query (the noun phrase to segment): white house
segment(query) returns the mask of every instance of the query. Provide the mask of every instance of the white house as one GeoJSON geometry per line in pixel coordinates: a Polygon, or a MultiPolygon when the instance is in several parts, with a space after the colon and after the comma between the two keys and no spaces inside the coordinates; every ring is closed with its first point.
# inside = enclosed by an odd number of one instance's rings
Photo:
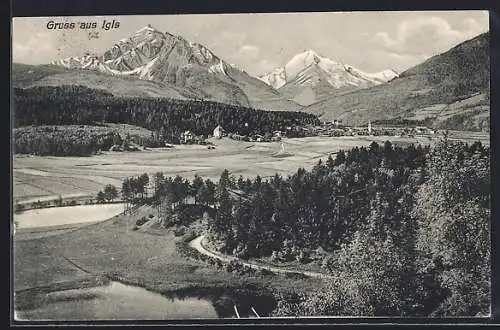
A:
{"type": "Polygon", "coordinates": [[[224,130],[221,125],[218,125],[213,131],[213,136],[216,138],[222,138],[224,131],[224,130]]]}
{"type": "Polygon", "coordinates": [[[181,134],[180,139],[185,143],[194,139],[194,136],[192,132],[188,130],[182,133],[181,134]]]}

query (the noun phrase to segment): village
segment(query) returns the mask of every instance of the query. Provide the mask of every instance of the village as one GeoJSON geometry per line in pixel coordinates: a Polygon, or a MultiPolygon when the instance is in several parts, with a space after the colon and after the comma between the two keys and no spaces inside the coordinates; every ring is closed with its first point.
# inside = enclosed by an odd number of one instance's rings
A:
{"type": "Polygon", "coordinates": [[[389,127],[391,126],[372,125],[370,121],[365,126],[351,126],[343,125],[341,121],[336,120],[331,122],[324,122],[320,125],[316,126],[288,126],[283,130],[278,130],[262,134],[254,134],[244,135],[228,132],[220,125],[214,128],[213,133],[207,137],[203,136],[198,136],[188,130],[182,133],[179,138],[180,144],[209,144],[209,149],[214,148],[206,139],[213,138],[219,139],[225,137],[235,140],[250,142],[277,142],[284,138],[313,137],[313,136],[330,137],[353,136],[383,136],[406,137],[426,136],[430,137],[436,134],[436,130],[423,126],[408,127],[400,126],[389,127]]]}

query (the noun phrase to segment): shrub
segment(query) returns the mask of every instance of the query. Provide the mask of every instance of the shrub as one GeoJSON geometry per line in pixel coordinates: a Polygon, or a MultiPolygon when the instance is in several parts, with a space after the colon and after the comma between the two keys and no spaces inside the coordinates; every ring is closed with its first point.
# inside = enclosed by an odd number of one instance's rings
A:
{"type": "Polygon", "coordinates": [[[305,251],[301,250],[297,256],[296,254],[296,260],[299,262],[304,264],[310,262],[311,260],[309,256],[309,253],[305,251]]]}
{"type": "Polygon", "coordinates": [[[147,218],[143,216],[143,217],[137,220],[136,223],[137,226],[141,226],[147,222],[148,220],[147,218]]]}
{"type": "Polygon", "coordinates": [[[278,253],[277,251],[273,251],[271,255],[271,261],[274,262],[278,261],[279,259],[278,253]]]}
{"type": "Polygon", "coordinates": [[[263,268],[262,267],[259,271],[260,274],[263,275],[272,275],[275,274],[271,271],[267,269],[263,268]]]}
{"type": "Polygon", "coordinates": [[[70,206],[74,206],[78,204],[75,202],[77,201],[73,200],[69,203],[70,206]]]}
{"type": "Polygon", "coordinates": [[[20,212],[24,211],[25,207],[24,205],[20,204],[16,204],[15,207],[15,211],[16,213],[20,213],[20,212]]]}
{"type": "Polygon", "coordinates": [[[183,242],[187,242],[191,241],[197,237],[199,235],[193,229],[189,229],[184,233],[182,238],[183,242]]]}
{"type": "Polygon", "coordinates": [[[302,279],[307,278],[307,276],[301,273],[297,272],[289,272],[285,273],[285,275],[286,278],[297,279],[302,279]]]}
{"type": "Polygon", "coordinates": [[[332,267],[334,263],[334,259],[333,256],[325,256],[327,257],[323,258],[321,265],[321,269],[322,268],[329,271],[332,267]]]}
{"type": "Polygon", "coordinates": [[[184,235],[186,231],[186,228],[184,227],[177,227],[173,229],[173,232],[175,237],[179,237],[184,235]]]}

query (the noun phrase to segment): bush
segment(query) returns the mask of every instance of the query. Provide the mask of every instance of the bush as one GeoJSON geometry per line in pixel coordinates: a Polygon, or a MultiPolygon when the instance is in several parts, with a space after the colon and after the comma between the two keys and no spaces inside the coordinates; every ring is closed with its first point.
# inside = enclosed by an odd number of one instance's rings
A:
{"type": "Polygon", "coordinates": [[[16,204],[15,207],[15,212],[18,213],[19,213],[25,210],[25,206],[21,204],[16,204]]]}
{"type": "Polygon", "coordinates": [[[275,274],[271,271],[267,269],[263,268],[262,267],[259,271],[260,274],[263,275],[273,275],[275,274]]]}
{"type": "Polygon", "coordinates": [[[305,251],[301,250],[297,256],[296,254],[296,260],[301,263],[304,264],[310,262],[311,260],[309,256],[309,253],[305,251]]]}
{"type": "Polygon", "coordinates": [[[243,265],[239,261],[235,260],[231,260],[230,262],[226,264],[226,270],[229,272],[237,271],[241,271],[243,269],[243,265]]]}
{"type": "Polygon", "coordinates": [[[143,215],[143,217],[137,220],[136,223],[137,226],[141,226],[147,222],[150,221],[145,217],[143,215]]]}
{"type": "Polygon", "coordinates": [[[183,241],[186,242],[192,241],[194,239],[199,235],[192,229],[190,229],[186,231],[183,236],[183,241]]]}
{"type": "Polygon", "coordinates": [[[183,236],[186,232],[186,228],[184,227],[175,227],[173,230],[174,236],[177,237],[183,236]]]}
{"type": "Polygon", "coordinates": [[[78,204],[75,202],[77,201],[73,200],[69,203],[70,206],[74,206],[78,204]]]}
{"type": "Polygon", "coordinates": [[[333,256],[325,256],[327,257],[323,258],[321,265],[321,269],[322,268],[329,271],[331,270],[334,263],[335,262],[333,256]]]}
{"type": "Polygon", "coordinates": [[[297,272],[289,272],[285,273],[285,275],[286,278],[297,279],[302,279],[307,278],[307,276],[301,273],[297,272]]]}

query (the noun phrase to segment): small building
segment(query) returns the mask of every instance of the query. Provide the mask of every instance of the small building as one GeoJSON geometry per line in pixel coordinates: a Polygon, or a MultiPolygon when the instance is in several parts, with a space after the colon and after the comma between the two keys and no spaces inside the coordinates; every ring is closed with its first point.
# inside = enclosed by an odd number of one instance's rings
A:
{"type": "Polygon", "coordinates": [[[222,126],[220,125],[218,125],[213,131],[213,136],[216,138],[222,138],[224,133],[224,130],[222,126]]]}
{"type": "Polygon", "coordinates": [[[194,134],[190,131],[188,130],[182,133],[181,132],[180,140],[185,143],[194,139],[194,134]]]}

